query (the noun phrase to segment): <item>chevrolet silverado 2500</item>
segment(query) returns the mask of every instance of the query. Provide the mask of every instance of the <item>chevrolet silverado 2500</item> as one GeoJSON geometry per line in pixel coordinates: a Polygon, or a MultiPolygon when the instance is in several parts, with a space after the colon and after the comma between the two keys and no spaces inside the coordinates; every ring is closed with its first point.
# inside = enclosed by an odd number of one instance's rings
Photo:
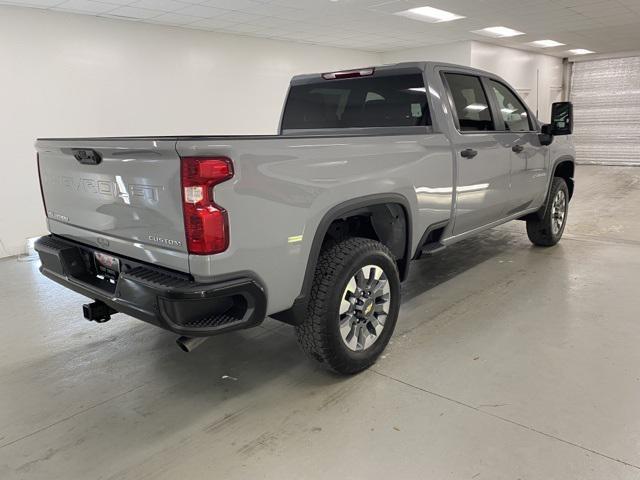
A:
{"type": "Polygon", "coordinates": [[[408,276],[410,260],[435,252],[486,229],[514,219],[525,220],[529,238],[535,245],[552,246],[561,239],[574,186],[574,150],[568,136],[572,129],[572,108],[568,101],[552,105],[552,123],[543,126],[511,86],[491,73],[454,65],[420,62],[293,77],[283,111],[278,136],[206,136],[40,139],[36,142],[40,180],[50,234],[36,241],[43,275],[94,300],[83,306],[85,318],[103,323],[119,311],[181,335],[178,344],[188,352],[208,336],[259,325],[267,315],[293,325],[302,348],[312,357],[341,373],[354,373],[370,366],[385,348],[393,332],[400,308],[400,282],[408,276]]]}

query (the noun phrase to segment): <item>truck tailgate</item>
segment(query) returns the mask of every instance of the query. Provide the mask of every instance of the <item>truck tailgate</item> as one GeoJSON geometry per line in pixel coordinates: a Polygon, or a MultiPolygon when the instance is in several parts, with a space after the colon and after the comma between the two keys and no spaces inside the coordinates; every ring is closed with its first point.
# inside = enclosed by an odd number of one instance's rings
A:
{"type": "Polygon", "coordinates": [[[38,140],[37,144],[42,190],[50,231],[111,252],[185,272],[189,271],[188,256],[185,239],[180,174],[180,160],[175,148],[176,138],[38,140]]]}

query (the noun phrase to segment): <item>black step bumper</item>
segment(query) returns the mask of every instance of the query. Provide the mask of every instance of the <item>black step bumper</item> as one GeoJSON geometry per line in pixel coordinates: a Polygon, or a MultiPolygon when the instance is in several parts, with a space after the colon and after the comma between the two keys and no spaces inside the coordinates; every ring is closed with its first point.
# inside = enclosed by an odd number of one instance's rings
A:
{"type": "Polygon", "coordinates": [[[266,297],[264,289],[256,280],[248,277],[235,278],[209,284],[197,283],[188,275],[161,268],[119,256],[121,271],[117,279],[101,278],[95,267],[94,254],[97,249],[50,234],[37,240],[35,246],[42,264],[40,271],[50,279],[78,293],[103,303],[116,310],[184,336],[209,336],[229,331],[248,328],[259,325],[266,316],[266,297]]]}

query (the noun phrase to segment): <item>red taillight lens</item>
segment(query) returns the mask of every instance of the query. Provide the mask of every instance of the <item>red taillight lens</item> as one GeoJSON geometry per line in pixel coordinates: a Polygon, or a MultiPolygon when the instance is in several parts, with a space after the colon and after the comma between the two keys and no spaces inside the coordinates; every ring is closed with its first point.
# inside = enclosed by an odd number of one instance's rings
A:
{"type": "Polygon", "coordinates": [[[231,160],[225,157],[183,157],[181,161],[181,172],[184,220],[187,245],[189,253],[202,255],[220,253],[227,249],[229,243],[228,220],[227,212],[214,202],[213,187],[233,177],[233,168],[231,160]]]}

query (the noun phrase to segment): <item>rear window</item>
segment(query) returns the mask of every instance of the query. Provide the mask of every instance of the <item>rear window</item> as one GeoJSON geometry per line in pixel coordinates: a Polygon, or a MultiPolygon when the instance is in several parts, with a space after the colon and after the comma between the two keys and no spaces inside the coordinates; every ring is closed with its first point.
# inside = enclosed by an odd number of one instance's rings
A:
{"type": "Polygon", "coordinates": [[[330,80],[321,80],[317,83],[292,86],[285,106],[282,124],[282,130],[309,129],[327,129],[383,127],[424,126],[431,124],[424,82],[421,73],[412,74],[364,77],[350,79],[330,80]]]}

